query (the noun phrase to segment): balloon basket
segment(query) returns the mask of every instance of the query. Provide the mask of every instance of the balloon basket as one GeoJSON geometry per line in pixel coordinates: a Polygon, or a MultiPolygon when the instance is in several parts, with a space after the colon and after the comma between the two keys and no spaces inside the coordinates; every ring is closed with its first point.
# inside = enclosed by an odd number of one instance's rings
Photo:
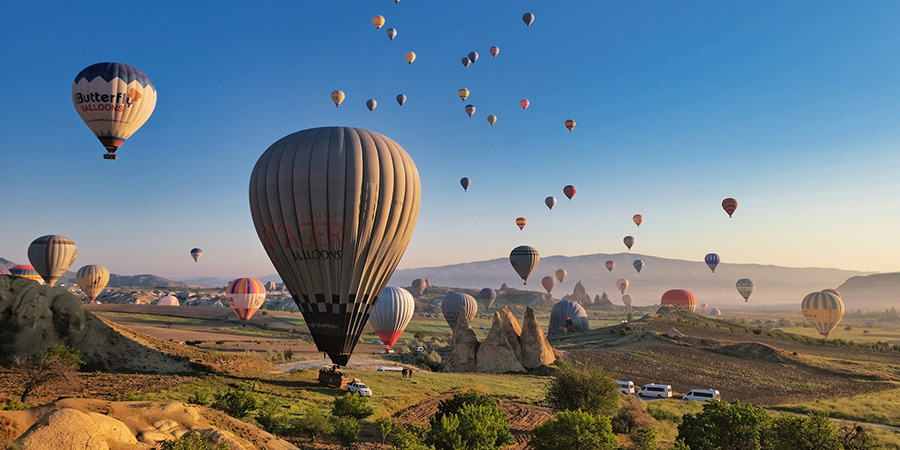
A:
{"type": "Polygon", "coordinates": [[[117,155],[113,154],[104,154],[103,157],[103,159],[113,160],[117,160],[117,155]]]}

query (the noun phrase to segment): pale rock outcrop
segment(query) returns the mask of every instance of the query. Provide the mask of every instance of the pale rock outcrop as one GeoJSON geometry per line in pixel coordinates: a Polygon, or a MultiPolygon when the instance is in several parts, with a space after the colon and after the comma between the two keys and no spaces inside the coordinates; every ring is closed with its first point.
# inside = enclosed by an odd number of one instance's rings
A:
{"type": "Polygon", "coordinates": [[[465,317],[464,309],[460,308],[460,320],[458,320],[452,334],[450,357],[443,367],[443,372],[475,372],[477,368],[476,359],[477,354],[480,345],[474,331],[467,320],[463,320],[465,317]]]}
{"type": "Polygon", "coordinates": [[[600,296],[593,308],[604,310],[612,310],[616,309],[615,305],[611,301],[606,293],[607,292],[603,292],[601,298],[600,296]]]}
{"type": "Polygon", "coordinates": [[[520,339],[522,354],[521,364],[527,369],[534,369],[546,365],[552,364],[555,360],[555,355],[553,350],[536,320],[533,309],[527,308],[526,310],[520,339]]]}
{"type": "MultiPolygon", "coordinates": [[[[70,408],[65,408],[50,413],[45,416],[28,430],[16,441],[24,449],[35,450],[82,449],[93,450],[109,450],[109,445],[100,432],[100,428],[86,413],[70,408]]],[[[132,441],[129,443],[136,443],[131,435],[132,441]]]]}
{"type": "Polygon", "coordinates": [[[500,316],[502,334],[511,349],[512,349],[517,360],[521,361],[523,356],[520,342],[521,328],[513,315],[507,306],[504,306],[497,314],[500,316]]]}
{"type": "Polygon", "coordinates": [[[665,334],[669,337],[673,339],[681,339],[685,337],[685,335],[672,326],[669,331],[665,334]]]}
{"type": "Polygon", "coordinates": [[[574,301],[583,305],[589,304],[591,298],[584,287],[580,279],[576,284],[571,295],[567,295],[563,297],[563,300],[570,300],[574,301]]]}
{"type": "Polygon", "coordinates": [[[503,331],[502,321],[499,313],[495,313],[493,319],[491,330],[483,343],[479,346],[476,359],[476,371],[480,373],[491,373],[496,374],[514,372],[525,372],[525,369],[516,357],[514,349],[510,345],[503,331]]]}

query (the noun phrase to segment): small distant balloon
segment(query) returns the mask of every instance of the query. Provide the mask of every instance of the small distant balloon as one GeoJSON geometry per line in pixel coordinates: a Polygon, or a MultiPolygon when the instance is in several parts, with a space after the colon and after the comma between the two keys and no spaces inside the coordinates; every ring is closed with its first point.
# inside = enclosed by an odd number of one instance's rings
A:
{"type": "Polygon", "coordinates": [[[566,279],[567,275],[567,271],[564,269],[557,269],[555,273],[556,276],[560,283],[564,281],[566,279]]]}
{"type": "Polygon", "coordinates": [[[497,116],[493,114],[492,114],[487,117],[487,120],[492,127],[497,120],[497,116]]]}
{"type": "Polygon", "coordinates": [[[239,319],[247,323],[254,314],[264,303],[266,296],[266,290],[261,282],[252,278],[240,278],[230,282],[226,288],[225,293],[227,305],[235,312],[239,319]]]}
{"type": "Polygon", "coordinates": [[[632,236],[626,236],[623,240],[624,243],[628,249],[629,250],[631,249],[635,242],[635,238],[632,236]]]}
{"type": "Polygon", "coordinates": [[[462,101],[465,101],[468,97],[470,93],[468,89],[466,88],[462,88],[458,90],[458,95],[462,101]]]}
{"type": "Polygon", "coordinates": [[[737,199],[731,198],[727,198],[722,201],[722,206],[725,211],[729,216],[730,219],[737,208],[738,204],[737,199]]]}
{"type": "Polygon", "coordinates": [[[817,330],[821,334],[826,338],[837,326],[840,322],[845,312],[845,307],[841,298],[834,294],[829,292],[814,292],[807,295],[801,302],[801,309],[804,316],[817,330]]]}
{"type": "Polygon", "coordinates": [[[520,105],[523,110],[527,110],[528,106],[529,108],[530,103],[528,99],[523,99],[521,100],[520,101],[520,105]]]}
{"type": "Polygon", "coordinates": [[[570,200],[573,198],[577,191],[576,187],[572,185],[568,185],[563,188],[564,195],[570,200]]]}
{"type": "Polygon", "coordinates": [[[491,57],[496,57],[499,53],[500,50],[498,46],[492,46],[491,48],[490,46],[489,53],[493,56],[491,57]]]}
{"type": "Polygon", "coordinates": [[[838,290],[828,288],[830,289],[825,289],[821,291],[824,293],[831,293],[835,295],[839,298],[842,298],[842,296],[840,292],[838,290]]]}
{"type": "Polygon", "coordinates": [[[30,265],[17,265],[9,268],[8,270],[10,274],[19,277],[36,281],[43,286],[44,281],[40,274],[36,271],[34,267],[30,265]]]}
{"type": "Polygon", "coordinates": [[[76,283],[90,300],[91,303],[94,303],[97,297],[107,285],[109,281],[109,271],[104,267],[100,265],[88,265],[79,269],[76,275],[76,283]]]}
{"type": "Polygon", "coordinates": [[[397,35],[397,30],[394,28],[390,28],[386,30],[386,34],[388,38],[392,41],[397,35]]]}
{"type": "Polygon", "coordinates": [[[623,278],[616,280],[616,286],[620,291],[623,295],[630,285],[628,280],[623,278]]]}
{"type": "Polygon", "coordinates": [[[736,283],[736,289],[745,300],[745,302],[749,301],[750,295],[754,292],[755,288],[755,283],[751,280],[747,278],[741,278],[736,283]]]}
{"type": "Polygon", "coordinates": [[[510,255],[510,262],[513,268],[516,272],[523,280],[527,285],[527,279],[539,264],[540,256],[538,252],[535,248],[525,245],[513,249],[510,255]]]}
{"type": "Polygon", "coordinates": [[[542,285],[547,292],[549,294],[550,294],[552,290],[556,285],[556,279],[550,276],[545,276],[542,280],[542,285]]]}
{"type": "Polygon", "coordinates": [[[568,130],[570,132],[574,129],[575,125],[576,124],[574,120],[570,119],[565,121],[565,126],[568,130]]]}
{"type": "Polygon", "coordinates": [[[465,106],[465,111],[469,117],[472,117],[476,110],[476,106],[470,104],[465,106]]]}
{"type": "Polygon", "coordinates": [[[476,52],[474,51],[470,52],[469,52],[467,56],[470,61],[474,63],[475,62],[476,62],[479,56],[480,55],[476,52]]]}
{"type": "Polygon", "coordinates": [[[398,94],[396,97],[396,99],[397,103],[401,106],[406,102],[407,98],[404,94],[398,94]]]}
{"type": "Polygon", "coordinates": [[[471,63],[468,57],[463,57],[461,61],[462,65],[467,68],[471,63]]]}
{"type": "Polygon", "coordinates": [[[366,101],[366,107],[370,110],[368,111],[373,111],[377,106],[377,101],[373,99],[370,99],[366,101]]]}
{"type": "Polygon", "coordinates": [[[410,51],[405,54],[405,59],[410,65],[414,62],[416,58],[416,54],[415,53],[410,51]]]}
{"type": "Polygon", "coordinates": [[[385,19],[382,15],[377,15],[373,17],[372,22],[376,29],[380,29],[385,23],[385,19]]]}
{"type": "Polygon", "coordinates": [[[521,230],[524,228],[527,223],[527,219],[524,217],[518,217],[515,222],[516,222],[516,224],[519,228],[521,230]]]}
{"type": "Polygon", "coordinates": [[[633,220],[637,227],[638,225],[638,228],[641,224],[643,219],[643,216],[640,214],[636,214],[633,216],[633,220]]]}
{"type": "Polygon", "coordinates": [[[490,308],[497,297],[497,293],[494,289],[490,288],[483,288],[479,293],[478,298],[483,301],[486,309],[490,308]]]}
{"type": "Polygon", "coordinates": [[[194,259],[195,263],[200,259],[203,253],[202,249],[198,248],[193,248],[190,252],[191,257],[194,259]]]}
{"type": "Polygon", "coordinates": [[[712,273],[715,273],[715,270],[720,261],[719,255],[715,253],[710,253],[705,256],[704,260],[707,266],[711,269],[712,273]]]}
{"type": "Polygon", "coordinates": [[[640,273],[645,264],[642,260],[638,259],[633,261],[633,266],[638,273],[640,273]]]}
{"type": "Polygon", "coordinates": [[[336,109],[343,102],[345,98],[345,94],[343,91],[339,90],[335,90],[331,92],[331,98],[334,103],[336,105],[336,109]]]}
{"type": "Polygon", "coordinates": [[[622,298],[623,304],[628,307],[631,307],[633,302],[633,297],[629,294],[624,294],[622,298]]]}
{"type": "Polygon", "coordinates": [[[608,270],[610,272],[614,269],[615,265],[615,262],[611,260],[607,260],[605,263],[605,266],[608,270]]]}
{"type": "Polygon", "coordinates": [[[528,12],[528,13],[523,14],[522,19],[525,24],[530,27],[530,26],[534,21],[535,17],[533,13],[528,12]]]}
{"type": "Polygon", "coordinates": [[[548,209],[552,210],[555,205],[556,205],[557,201],[555,197],[549,196],[545,198],[545,204],[548,208],[548,209]]]}
{"type": "Polygon", "coordinates": [[[466,177],[464,177],[460,179],[460,185],[465,189],[463,190],[467,192],[468,187],[470,186],[471,182],[470,178],[466,177]]]}

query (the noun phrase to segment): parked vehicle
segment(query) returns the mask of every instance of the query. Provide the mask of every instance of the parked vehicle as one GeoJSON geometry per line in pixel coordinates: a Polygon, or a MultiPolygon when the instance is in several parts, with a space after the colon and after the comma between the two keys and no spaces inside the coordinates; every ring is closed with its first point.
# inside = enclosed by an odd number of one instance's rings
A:
{"type": "Polygon", "coordinates": [[[375,344],[382,345],[382,341],[379,339],[371,339],[370,342],[371,344],[375,344]]]}
{"type": "Polygon", "coordinates": [[[318,379],[319,382],[324,385],[328,385],[344,389],[347,387],[349,380],[348,376],[337,369],[337,365],[330,368],[324,367],[319,370],[318,379]]]}
{"type": "Polygon", "coordinates": [[[720,394],[718,390],[712,389],[692,389],[686,394],[682,398],[686,401],[699,401],[703,402],[712,400],[716,399],[720,399],[720,394]]]}
{"type": "Polygon", "coordinates": [[[397,366],[381,366],[376,369],[376,371],[383,372],[402,372],[404,368],[405,367],[397,366]]]}
{"type": "Polygon", "coordinates": [[[419,346],[415,348],[415,351],[418,352],[424,352],[424,348],[423,346],[419,346]]]}
{"type": "Polygon", "coordinates": [[[671,398],[673,394],[671,385],[653,384],[645,384],[638,392],[639,397],[656,398],[671,398]]]}
{"type": "Polygon", "coordinates": [[[625,394],[635,394],[635,387],[633,381],[617,381],[617,388],[618,392],[625,394]]]}
{"type": "Polygon", "coordinates": [[[367,397],[371,397],[372,393],[371,389],[364,384],[358,379],[354,379],[354,381],[350,382],[347,386],[347,391],[367,397]]]}

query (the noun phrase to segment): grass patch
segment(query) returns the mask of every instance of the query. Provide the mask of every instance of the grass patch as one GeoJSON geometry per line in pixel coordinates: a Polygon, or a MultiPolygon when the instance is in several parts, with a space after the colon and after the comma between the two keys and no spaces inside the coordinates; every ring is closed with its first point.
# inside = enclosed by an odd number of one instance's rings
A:
{"type": "Polygon", "coordinates": [[[106,317],[113,317],[150,322],[174,324],[199,324],[205,321],[203,319],[169,316],[149,314],[120,312],[102,311],[94,311],[93,314],[106,317]]]}
{"type": "Polygon", "coordinates": [[[287,331],[270,329],[265,329],[252,326],[236,326],[232,327],[216,327],[212,329],[215,331],[248,336],[254,336],[272,338],[297,339],[301,336],[300,334],[287,331]]]}
{"type": "Polygon", "coordinates": [[[900,388],[889,390],[834,399],[820,400],[776,406],[774,410],[800,413],[819,412],[828,413],[830,417],[834,418],[896,426],[900,426],[900,408],[896,405],[900,405],[900,388]]]}

